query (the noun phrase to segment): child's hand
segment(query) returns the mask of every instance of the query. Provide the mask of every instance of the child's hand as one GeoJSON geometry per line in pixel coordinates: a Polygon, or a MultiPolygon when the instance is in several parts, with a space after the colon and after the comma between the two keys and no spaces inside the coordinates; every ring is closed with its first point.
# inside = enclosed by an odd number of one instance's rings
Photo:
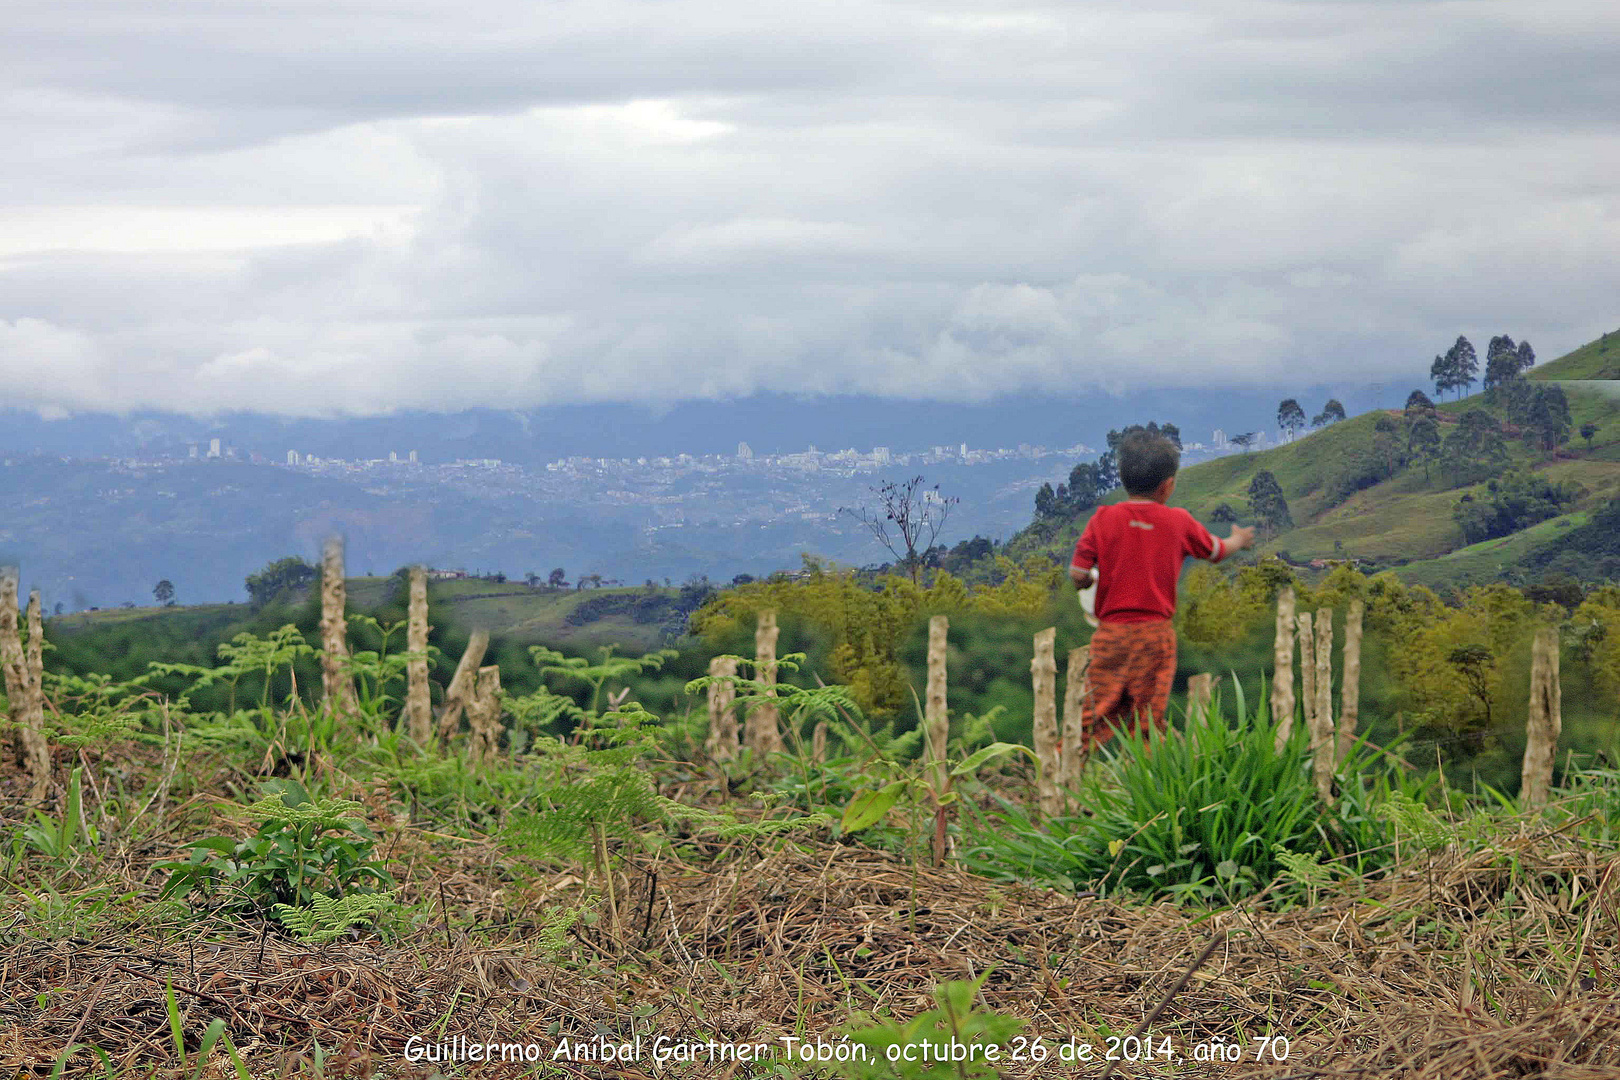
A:
{"type": "Polygon", "coordinates": [[[1074,586],[1078,590],[1083,590],[1089,587],[1095,579],[1095,568],[1083,570],[1070,566],[1069,575],[1074,586]]]}
{"type": "Polygon", "coordinates": [[[1254,527],[1247,527],[1234,525],[1229,535],[1223,543],[1226,548],[1233,551],[1242,550],[1253,546],[1256,531],[1254,527]]]}

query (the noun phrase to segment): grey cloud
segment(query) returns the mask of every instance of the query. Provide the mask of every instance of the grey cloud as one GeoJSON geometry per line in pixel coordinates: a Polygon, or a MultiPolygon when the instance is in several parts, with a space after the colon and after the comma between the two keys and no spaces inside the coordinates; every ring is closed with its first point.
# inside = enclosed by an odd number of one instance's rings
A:
{"type": "Polygon", "coordinates": [[[208,1],[150,7],[23,4],[0,51],[0,118],[28,133],[0,172],[0,213],[80,206],[200,208],[148,253],[65,247],[0,256],[0,398],[42,409],[261,409],[292,414],[529,405],[568,400],[668,401],[770,390],[968,400],[1021,390],[1341,377],[1422,379],[1428,356],[1459,333],[1528,335],[1545,357],[1606,327],[1620,280],[1620,151],[1609,127],[1620,106],[1604,54],[1620,40],[1620,13],[1549,0],[1545,24],[1526,25],[1519,5],[1207,2],[1022,6],[961,2],[768,9],[727,0],[674,4],[320,5],[304,10],[208,1]],[[410,224],[263,248],[204,235],[201,210],[234,206],[297,239],[315,207],[403,206],[410,224]]]}

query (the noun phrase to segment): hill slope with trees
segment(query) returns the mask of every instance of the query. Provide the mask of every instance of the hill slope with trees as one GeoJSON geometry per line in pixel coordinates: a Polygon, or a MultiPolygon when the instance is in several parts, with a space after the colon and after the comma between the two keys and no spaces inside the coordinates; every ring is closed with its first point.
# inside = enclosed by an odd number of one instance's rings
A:
{"type": "MultiPolygon", "coordinates": [[[[1605,527],[1620,489],[1620,387],[1603,381],[1620,378],[1620,331],[1538,367],[1529,346],[1502,335],[1489,342],[1483,366],[1465,337],[1436,357],[1426,386],[1414,390],[1403,410],[1380,410],[1338,420],[1325,408],[1308,433],[1273,449],[1236,454],[1188,467],[1180,475],[1175,501],[1214,527],[1233,520],[1261,526],[1257,555],[1275,555],[1301,567],[1351,560],[1370,570],[1395,568],[1408,579],[1437,585],[1562,573],[1592,581],[1620,572],[1620,548],[1605,527]]],[[[1116,431],[1102,460],[1077,465],[1068,484],[1042,496],[1032,525],[1007,543],[1005,553],[1015,558],[1042,551],[1064,558],[1096,505],[1124,498],[1112,468],[1116,431]]],[[[1289,432],[1304,430],[1303,408],[1286,398],[1279,407],[1279,426],[1289,432]]]]}

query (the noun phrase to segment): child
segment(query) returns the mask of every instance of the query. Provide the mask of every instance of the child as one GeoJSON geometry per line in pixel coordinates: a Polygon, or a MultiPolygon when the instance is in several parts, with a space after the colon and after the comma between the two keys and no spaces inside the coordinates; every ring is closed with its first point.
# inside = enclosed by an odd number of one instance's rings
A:
{"type": "Polygon", "coordinates": [[[1083,756],[1113,736],[1116,726],[1132,732],[1141,724],[1163,732],[1170,689],[1176,668],[1176,637],[1171,621],[1175,612],[1177,583],[1186,555],[1218,562],[1231,553],[1253,545],[1254,528],[1235,526],[1225,540],[1214,537],[1185,510],[1166,506],[1175,488],[1180,453],[1168,439],[1139,431],[1126,436],[1118,448],[1119,474],[1129,497],[1124,502],[1097,509],[1076,546],[1069,573],[1078,590],[1097,582],[1094,610],[1099,624],[1090,641],[1089,694],[1082,702],[1083,756]]]}

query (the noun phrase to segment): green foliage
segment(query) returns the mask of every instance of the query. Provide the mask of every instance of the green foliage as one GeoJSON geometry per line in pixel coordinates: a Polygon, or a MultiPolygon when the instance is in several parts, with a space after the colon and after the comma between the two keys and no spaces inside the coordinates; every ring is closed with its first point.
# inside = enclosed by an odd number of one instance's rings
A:
{"type": "Polygon", "coordinates": [[[33,810],[35,821],[31,824],[24,824],[16,831],[15,838],[23,847],[51,860],[64,860],[83,848],[93,848],[100,842],[96,829],[85,820],[83,814],[81,781],[82,767],[75,767],[71,772],[64,809],[60,818],[52,818],[40,809],[33,810]]]}
{"type": "Polygon", "coordinates": [[[356,893],[335,897],[317,893],[312,896],[309,906],[295,906],[279,902],[271,910],[278,920],[302,941],[311,944],[323,944],[344,935],[351,928],[373,920],[378,915],[398,907],[391,890],[386,892],[356,893]]]}
{"type": "Polygon", "coordinates": [[[356,891],[367,892],[393,881],[382,865],[371,858],[376,839],[361,817],[363,806],[347,800],[313,799],[302,784],[291,780],[266,782],[264,797],[243,809],[246,816],[261,823],[253,835],[239,842],[223,836],[208,837],[189,844],[194,852],[188,861],[159,864],[171,874],[162,891],[163,898],[184,896],[196,889],[211,897],[223,889],[225,906],[269,908],[278,903],[299,907],[310,907],[316,894],[339,898],[356,891]]]}
{"type": "Polygon", "coordinates": [[[1024,1026],[1023,1019],[974,1009],[975,1000],[991,972],[987,971],[974,981],[950,981],[934,990],[935,1007],[904,1023],[891,1019],[874,1020],[845,1029],[849,1040],[866,1051],[862,1059],[834,1065],[835,1074],[857,1080],[961,1080],[1002,1075],[998,1063],[1009,1060],[1010,1046],[1024,1026]],[[949,1047],[952,1043],[970,1048],[961,1055],[971,1060],[949,1060],[951,1054],[932,1049],[924,1062],[923,1043],[936,1047],[949,1047]],[[987,1049],[998,1048],[993,1061],[987,1049]]]}
{"type": "Polygon", "coordinates": [[[1504,467],[1508,460],[1508,453],[1498,420],[1483,409],[1473,408],[1463,413],[1453,431],[1444,438],[1441,448],[1441,466],[1456,484],[1466,483],[1494,475],[1504,467]]]}
{"type": "Polygon", "coordinates": [[[1248,488],[1248,505],[1250,513],[1265,529],[1274,532],[1293,527],[1293,522],[1282,489],[1275,476],[1268,470],[1261,470],[1253,478],[1248,488]]]}
{"type": "Polygon", "coordinates": [[[307,587],[318,579],[320,570],[299,557],[291,556],[270,562],[258,572],[247,576],[245,586],[251,602],[256,606],[262,606],[287,594],[307,587]]]}
{"type": "Polygon", "coordinates": [[[1484,494],[1477,499],[1471,494],[1464,494],[1453,508],[1453,517],[1469,544],[1508,535],[1561,514],[1584,493],[1573,483],[1553,483],[1541,476],[1521,469],[1509,469],[1500,476],[1487,481],[1484,494]]]}
{"type": "Polygon", "coordinates": [[[1274,747],[1276,731],[1263,705],[1248,714],[1240,698],[1238,724],[1201,723],[1150,742],[1116,737],[1089,765],[1075,799],[1083,814],[1049,820],[1043,830],[1021,809],[1005,802],[1000,811],[975,819],[965,861],[974,869],[997,876],[1020,877],[1208,903],[1239,898],[1262,890],[1288,869],[1276,853],[1339,854],[1360,872],[1381,866],[1382,824],[1365,813],[1365,787],[1380,791],[1400,782],[1390,776],[1380,754],[1360,743],[1338,776],[1339,788],[1349,795],[1340,809],[1323,806],[1316,794],[1302,724],[1279,752],[1274,747]]]}

